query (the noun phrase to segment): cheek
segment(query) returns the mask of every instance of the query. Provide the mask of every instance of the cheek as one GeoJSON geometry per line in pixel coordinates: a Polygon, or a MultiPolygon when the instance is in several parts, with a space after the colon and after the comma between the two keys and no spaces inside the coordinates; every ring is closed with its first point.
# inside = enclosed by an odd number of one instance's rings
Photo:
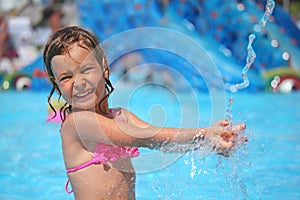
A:
{"type": "Polygon", "coordinates": [[[101,84],[99,84],[97,88],[98,94],[103,95],[106,93],[105,86],[102,82],[101,84]]]}
{"type": "Polygon", "coordinates": [[[68,104],[72,105],[71,99],[66,93],[62,93],[62,96],[63,98],[68,104]]]}
{"type": "Polygon", "coordinates": [[[105,95],[106,94],[105,81],[104,80],[100,80],[97,87],[97,92],[99,96],[100,97],[105,95]]]}
{"type": "Polygon", "coordinates": [[[72,91],[73,90],[72,86],[64,85],[59,85],[59,89],[62,94],[63,99],[69,104],[71,104],[71,101],[70,103],[71,99],[72,91]]]}

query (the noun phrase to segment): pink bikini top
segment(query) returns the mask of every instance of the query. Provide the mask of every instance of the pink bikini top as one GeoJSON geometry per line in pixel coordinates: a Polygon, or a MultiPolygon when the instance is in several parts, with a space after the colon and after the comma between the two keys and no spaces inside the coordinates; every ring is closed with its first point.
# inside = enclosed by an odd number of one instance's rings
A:
{"type": "MultiPolygon", "coordinates": [[[[85,168],[93,164],[101,164],[105,165],[109,162],[114,162],[118,160],[118,159],[130,157],[129,158],[137,157],[140,153],[138,149],[139,148],[133,147],[119,146],[111,145],[99,142],[97,145],[93,154],[93,159],[82,164],[76,167],[68,169],[65,171],[68,173],[74,172],[85,168]]],[[[67,193],[72,193],[73,191],[74,190],[69,190],[68,187],[70,180],[69,182],[69,178],[66,183],[65,188],[67,193]]],[[[116,117],[121,117],[115,113],[111,111],[116,117]]]]}

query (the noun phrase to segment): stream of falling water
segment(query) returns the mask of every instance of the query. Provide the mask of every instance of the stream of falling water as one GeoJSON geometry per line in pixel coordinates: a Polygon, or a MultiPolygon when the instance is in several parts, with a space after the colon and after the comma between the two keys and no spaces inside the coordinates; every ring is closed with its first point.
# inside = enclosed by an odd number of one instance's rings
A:
{"type": "MultiPolygon", "coordinates": [[[[253,43],[256,37],[255,33],[251,33],[248,38],[247,52],[246,63],[242,71],[242,74],[243,82],[235,84],[233,87],[235,89],[231,91],[237,91],[246,88],[250,85],[250,82],[247,76],[248,71],[253,63],[256,57],[256,54],[252,46],[253,43]]],[[[259,24],[261,28],[265,27],[265,26],[271,15],[274,9],[275,5],[275,4],[274,0],[268,0],[265,7],[265,11],[263,16],[260,21],[259,24]]],[[[229,97],[229,103],[226,112],[226,119],[230,122],[230,126],[233,120],[233,117],[231,107],[233,103],[234,102],[233,97],[229,97]]]]}
{"type": "MultiPolygon", "coordinates": [[[[242,75],[243,81],[242,83],[235,84],[235,87],[240,90],[241,89],[243,89],[249,86],[250,82],[247,76],[247,73],[249,69],[254,61],[256,57],[256,54],[252,46],[252,44],[256,37],[254,33],[251,33],[248,38],[249,41],[247,47],[247,53],[246,64],[242,71],[242,75]]],[[[262,29],[265,26],[271,15],[275,6],[275,2],[272,0],[268,0],[266,5],[265,8],[265,12],[259,23],[262,29]]]]}

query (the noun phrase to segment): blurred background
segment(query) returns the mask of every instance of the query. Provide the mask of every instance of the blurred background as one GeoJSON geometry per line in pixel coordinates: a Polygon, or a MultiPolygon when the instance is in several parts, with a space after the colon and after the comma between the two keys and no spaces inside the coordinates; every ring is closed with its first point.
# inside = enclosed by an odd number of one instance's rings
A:
{"type": "MultiPolygon", "coordinates": [[[[51,87],[46,77],[42,57],[43,46],[51,33],[64,26],[79,25],[94,32],[99,38],[109,56],[112,82],[116,90],[110,98],[112,107],[124,107],[132,111],[143,120],[159,126],[176,127],[200,127],[209,125],[216,112],[236,123],[243,122],[247,124],[246,134],[250,141],[227,158],[212,154],[204,157],[200,152],[188,153],[169,166],[151,173],[137,173],[136,199],[280,199],[284,196],[288,199],[300,199],[300,134],[299,127],[300,109],[299,105],[300,93],[300,0],[277,0],[273,13],[265,27],[258,26],[265,10],[266,0],[110,0],[0,0],[0,169],[0,199],[50,199],[74,199],[64,192],[64,187],[67,177],[62,156],[59,130],[61,126],[59,117],[52,119],[53,113],[46,102],[51,87]],[[231,90],[231,85],[242,81],[241,73],[246,63],[248,37],[252,33],[257,36],[252,45],[257,57],[248,72],[250,86],[238,92],[231,90]],[[158,27],[148,35],[130,34],[130,30],[150,30],[142,27],[158,27]],[[181,33],[181,37],[172,37],[165,33],[173,33],[181,33]],[[224,88],[230,97],[228,102],[223,95],[224,88]],[[196,43],[186,43],[187,37],[196,43]],[[113,57],[110,53],[123,52],[113,57]],[[205,54],[212,60],[207,61],[205,54]]],[[[161,163],[156,157],[145,162],[136,161],[135,168],[161,163]]],[[[61,106],[54,96],[53,106],[57,109],[61,106]]],[[[142,148],[141,153],[157,153],[142,148]]]]}
{"type": "MultiPolygon", "coordinates": [[[[209,1],[201,0],[197,1],[177,0],[133,0],[129,1],[115,0],[88,0],[14,0],[8,1],[0,0],[1,43],[0,48],[0,80],[1,90],[21,90],[25,89],[36,90],[43,90],[48,89],[48,84],[45,78],[41,53],[46,40],[52,32],[63,26],[72,25],[79,25],[92,31],[103,41],[120,32],[135,28],[148,27],[159,27],[173,29],[185,34],[201,44],[209,54],[221,73],[225,85],[242,81],[241,72],[246,62],[248,38],[249,34],[254,33],[256,37],[253,47],[257,56],[249,72],[251,84],[246,90],[253,91],[289,92],[300,89],[300,2],[296,0],[278,0],[270,20],[264,28],[259,27],[258,24],[264,13],[266,0],[239,0],[225,1],[215,0],[209,1]]],[[[174,71],[178,72],[191,83],[192,87],[200,91],[208,91],[205,81],[195,72],[195,68],[188,62],[169,52],[142,50],[127,53],[117,60],[110,61],[112,72],[118,77],[123,76],[124,80],[137,82],[158,80],[183,92],[185,89],[176,78],[174,71]],[[150,70],[139,69],[139,80],[127,73],[131,68],[144,63],[159,63],[167,67],[157,67],[150,70]]],[[[139,38],[131,38],[120,44],[125,47],[131,43],[138,43],[139,38]]],[[[167,40],[157,35],[158,40],[165,41],[167,40]]],[[[175,41],[169,41],[170,47],[175,41]]],[[[196,58],[200,55],[190,55],[196,58]]],[[[176,43],[183,43],[179,39],[176,43]]]]}

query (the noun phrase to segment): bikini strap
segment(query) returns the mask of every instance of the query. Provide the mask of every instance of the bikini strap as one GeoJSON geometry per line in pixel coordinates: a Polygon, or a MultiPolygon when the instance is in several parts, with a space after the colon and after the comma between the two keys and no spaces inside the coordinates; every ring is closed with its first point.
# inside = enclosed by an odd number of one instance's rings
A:
{"type": "Polygon", "coordinates": [[[72,168],[66,170],[67,173],[74,172],[84,168],[90,165],[97,163],[97,160],[93,159],[91,160],[86,162],[76,167],[72,168]]]}
{"type": "Polygon", "coordinates": [[[70,181],[69,179],[68,179],[65,185],[65,191],[69,194],[71,194],[73,191],[73,189],[69,190],[68,188],[70,181]]]}
{"type": "MultiPolygon", "coordinates": [[[[76,167],[72,168],[66,170],[67,173],[74,172],[84,168],[90,165],[97,163],[97,160],[93,159],[76,167]]],[[[68,187],[69,187],[70,180],[68,179],[65,185],[65,189],[68,194],[70,194],[74,191],[71,189],[70,191],[68,187]]]]}

